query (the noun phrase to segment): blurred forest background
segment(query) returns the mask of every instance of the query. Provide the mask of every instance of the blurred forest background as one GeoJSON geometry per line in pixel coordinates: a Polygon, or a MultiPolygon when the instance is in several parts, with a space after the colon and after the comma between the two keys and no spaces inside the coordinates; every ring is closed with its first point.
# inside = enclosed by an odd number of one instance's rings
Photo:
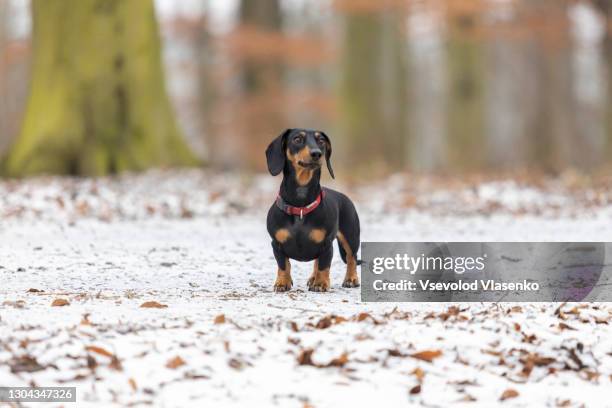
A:
{"type": "MultiPolygon", "coordinates": [[[[332,138],[336,167],[356,166],[356,174],[380,175],[397,170],[442,173],[530,170],[556,174],[570,168],[592,173],[612,168],[612,0],[381,0],[155,0],[165,80],[158,85],[167,90],[179,128],[194,155],[213,168],[264,171],[263,153],[270,140],[286,127],[324,128],[332,138]]],[[[35,66],[31,6],[28,0],[0,0],[0,156],[8,153],[23,129],[27,102],[32,86],[32,72],[48,68],[35,66]]],[[[142,13],[125,14],[131,30],[150,23],[142,13]]],[[[159,114],[140,105],[142,121],[155,121],[159,114]]],[[[38,115],[53,107],[40,92],[38,115]]],[[[102,8],[117,0],[86,0],[102,8]]],[[[104,44],[86,47],[89,53],[103,52],[104,44]]],[[[73,22],[59,18],[52,24],[67,26],[73,22]]],[[[116,70],[122,69],[123,59],[114,62],[116,70]]],[[[157,99],[155,92],[137,97],[157,99]]],[[[129,0],[143,5],[147,0],[129,0]]]]}

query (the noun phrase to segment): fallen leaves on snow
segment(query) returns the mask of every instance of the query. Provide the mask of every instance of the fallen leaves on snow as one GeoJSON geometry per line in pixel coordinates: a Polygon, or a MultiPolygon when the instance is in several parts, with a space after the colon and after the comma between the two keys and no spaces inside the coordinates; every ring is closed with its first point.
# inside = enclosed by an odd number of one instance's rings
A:
{"type": "Polygon", "coordinates": [[[114,357],[114,354],[101,347],[95,346],[87,346],[86,349],[88,351],[94,353],[111,358],[114,357]]]}
{"type": "Polygon", "coordinates": [[[168,306],[164,304],[162,304],[156,301],[147,301],[140,305],[141,308],[167,308],[168,306]]]}
{"type": "Polygon", "coordinates": [[[297,357],[297,361],[299,365],[313,366],[319,368],[338,367],[342,367],[349,362],[348,353],[344,352],[338,357],[331,359],[328,363],[324,364],[319,364],[314,362],[312,358],[314,351],[315,350],[310,348],[301,350],[297,357]]]}
{"type": "Polygon", "coordinates": [[[176,369],[186,364],[186,362],[179,356],[177,356],[171,359],[166,363],[166,367],[170,369],[176,369]]]}
{"type": "Polygon", "coordinates": [[[58,298],[54,300],[51,305],[53,307],[61,307],[70,305],[70,302],[66,299],[60,298],[58,298]]]}
{"type": "Polygon", "coordinates": [[[8,364],[10,368],[11,372],[15,374],[24,372],[31,373],[44,370],[46,367],[40,364],[33,356],[26,355],[12,359],[8,364]]]}
{"type": "Polygon", "coordinates": [[[509,399],[515,398],[519,396],[519,392],[514,389],[506,389],[502,394],[500,397],[500,401],[503,401],[509,399]]]}
{"type": "Polygon", "coordinates": [[[420,360],[426,361],[431,363],[435,359],[440,357],[444,353],[440,350],[425,350],[420,352],[409,354],[409,356],[420,360]]]}

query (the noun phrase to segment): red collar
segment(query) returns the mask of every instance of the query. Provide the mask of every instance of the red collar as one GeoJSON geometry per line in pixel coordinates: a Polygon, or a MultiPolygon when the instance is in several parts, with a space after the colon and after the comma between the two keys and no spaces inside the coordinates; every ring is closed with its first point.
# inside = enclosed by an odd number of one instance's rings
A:
{"type": "Polygon", "coordinates": [[[277,197],[276,202],[277,207],[287,214],[290,215],[299,215],[301,219],[303,216],[308,214],[316,209],[320,204],[325,194],[322,189],[320,193],[314,201],[306,206],[302,207],[298,207],[292,206],[288,204],[281,198],[280,193],[277,197]]]}

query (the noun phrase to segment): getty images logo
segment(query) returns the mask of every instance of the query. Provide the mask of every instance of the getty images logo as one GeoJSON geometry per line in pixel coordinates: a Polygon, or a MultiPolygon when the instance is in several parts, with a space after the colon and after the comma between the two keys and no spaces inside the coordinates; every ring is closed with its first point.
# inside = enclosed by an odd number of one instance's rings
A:
{"type": "Polygon", "coordinates": [[[429,256],[422,254],[419,256],[412,256],[405,253],[403,254],[397,254],[393,257],[377,257],[373,259],[372,268],[373,273],[379,275],[387,271],[405,271],[412,275],[419,271],[454,270],[455,273],[460,274],[472,271],[480,271],[484,270],[485,266],[486,253],[478,257],[429,256]]]}

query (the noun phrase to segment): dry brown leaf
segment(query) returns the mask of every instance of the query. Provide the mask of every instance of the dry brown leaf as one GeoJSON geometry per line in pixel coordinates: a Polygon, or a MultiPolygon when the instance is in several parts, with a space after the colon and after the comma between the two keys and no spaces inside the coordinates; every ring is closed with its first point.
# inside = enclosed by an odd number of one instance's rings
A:
{"type": "Polygon", "coordinates": [[[298,364],[301,365],[310,365],[314,366],[314,364],[312,361],[312,355],[314,350],[312,349],[305,349],[300,352],[300,353],[297,358],[298,364]]]}
{"type": "Polygon", "coordinates": [[[564,302],[561,304],[555,309],[554,314],[554,315],[558,316],[562,313],[562,309],[566,304],[568,302],[564,302]]]}
{"type": "Polygon", "coordinates": [[[372,317],[371,316],[369,313],[363,312],[361,314],[360,312],[358,316],[357,317],[357,321],[360,322],[365,320],[372,317]]]}
{"type": "Polygon", "coordinates": [[[325,316],[318,321],[315,327],[318,329],[324,329],[329,328],[332,324],[332,318],[329,316],[325,316]]]}
{"type": "Polygon", "coordinates": [[[358,323],[359,322],[363,321],[370,317],[371,317],[369,313],[361,312],[363,313],[359,313],[356,319],[357,319],[358,323]]]}
{"type": "Polygon", "coordinates": [[[181,366],[185,365],[187,363],[179,356],[177,356],[167,362],[166,367],[170,369],[176,369],[181,366]]]}
{"type": "Polygon", "coordinates": [[[70,305],[70,302],[67,300],[62,298],[58,298],[54,300],[51,305],[53,307],[59,307],[66,306],[70,305]]]}
{"type": "Polygon", "coordinates": [[[45,291],[43,290],[42,290],[34,288],[31,288],[27,290],[27,293],[42,293],[45,291]]]}
{"type": "Polygon", "coordinates": [[[357,341],[363,341],[371,339],[373,339],[374,338],[370,335],[366,333],[358,333],[360,334],[356,334],[354,338],[357,341]]]}
{"type": "Polygon", "coordinates": [[[563,322],[560,322],[558,326],[560,330],[578,330],[573,327],[563,322]]]}
{"type": "Polygon", "coordinates": [[[91,321],[89,319],[90,314],[89,313],[85,313],[87,314],[84,314],[80,323],[82,325],[92,325],[91,321]]]}
{"type": "Polygon", "coordinates": [[[313,366],[318,368],[337,367],[343,367],[349,361],[348,357],[348,353],[345,352],[338,357],[333,359],[327,364],[318,364],[314,363],[312,359],[313,349],[303,349],[299,354],[297,358],[298,365],[306,365],[313,366]]]}
{"type": "Polygon", "coordinates": [[[331,360],[327,366],[330,367],[343,367],[348,361],[348,354],[345,352],[338,357],[331,360]]]}
{"type": "Polygon", "coordinates": [[[128,382],[130,386],[134,392],[138,390],[136,382],[133,378],[130,378],[129,377],[128,382]]]}
{"type": "Polygon", "coordinates": [[[521,376],[528,378],[530,375],[533,370],[534,364],[531,360],[527,360],[524,364],[524,365],[520,373],[521,376]]]}
{"type": "Polygon", "coordinates": [[[580,311],[579,311],[578,307],[574,306],[576,307],[574,307],[568,311],[564,311],[565,315],[566,314],[580,315],[580,311]]]}
{"type": "Polygon", "coordinates": [[[519,392],[513,389],[506,389],[502,394],[500,397],[500,401],[503,401],[509,399],[515,398],[519,396],[519,392]]]}
{"type": "Polygon", "coordinates": [[[426,350],[424,351],[419,352],[411,354],[410,353],[410,357],[429,362],[431,362],[435,359],[439,357],[443,354],[441,350],[426,350]]]}
{"type": "Polygon", "coordinates": [[[232,368],[236,370],[240,370],[243,368],[244,364],[242,361],[235,358],[232,358],[228,360],[228,365],[232,368]]]}
{"type": "Polygon", "coordinates": [[[441,313],[437,316],[442,320],[445,321],[449,319],[452,316],[458,316],[461,311],[457,306],[452,306],[448,308],[446,312],[441,313]]]}
{"type": "Polygon", "coordinates": [[[480,384],[477,382],[478,381],[465,379],[465,380],[454,381],[450,381],[449,384],[452,384],[462,386],[477,386],[480,384]]]}
{"type": "Polygon", "coordinates": [[[98,365],[97,362],[94,357],[88,354],[87,357],[87,365],[90,370],[94,371],[98,365]]]}
{"type": "Polygon", "coordinates": [[[122,369],[123,369],[120,361],[116,355],[113,355],[111,359],[111,361],[108,367],[117,371],[122,371],[122,369]]]}
{"type": "Polygon", "coordinates": [[[10,368],[11,372],[15,374],[24,372],[31,373],[44,370],[47,368],[38,363],[38,362],[34,357],[30,356],[22,356],[20,357],[14,357],[8,364],[10,368]]]}
{"type": "Polygon", "coordinates": [[[553,358],[549,357],[545,357],[537,355],[535,355],[531,357],[531,359],[536,366],[546,366],[555,362],[557,361],[553,358]]]}
{"type": "Polygon", "coordinates": [[[108,351],[103,348],[96,346],[87,346],[86,349],[87,351],[91,352],[111,358],[114,357],[114,354],[108,351]]]}
{"type": "Polygon", "coordinates": [[[155,301],[148,301],[141,304],[140,308],[167,308],[168,306],[155,301]]]}
{"type": "Polygon", "coordinates": [[[580,373],[585,376],[584,377],[584,378],[589,381],[597,381],[600,376],[600,373],[593,371],[588,370],[584,370],[580,373]]]}
{"type": "Polygon", "coordinates": [[[412,395],[419,394],[421,391],[421,385],[419,384],[410,389],[409,392],[412,395]]]}
{"type": "Polygon", "coordinates": [[[226,323],[226,319],[224,314],[219,314],[221,315],[216,316],[214,320],[214,324],[222,324],[226,323]]]}
{"type": "Polygon", "coordinates": [[[420,367],[416,367],[411,373],[412,374],[416,377],[419,382],[421,382],[423,379],[425,375],[425,373],[420,367]]]}
{"type": "Polygon", "coordinates": [[[526,343],[532,344],[537,340],[537,336],[534,334],[526,335],[528,334],[523,333],[523,337],[522,341],[526,343]]]}

